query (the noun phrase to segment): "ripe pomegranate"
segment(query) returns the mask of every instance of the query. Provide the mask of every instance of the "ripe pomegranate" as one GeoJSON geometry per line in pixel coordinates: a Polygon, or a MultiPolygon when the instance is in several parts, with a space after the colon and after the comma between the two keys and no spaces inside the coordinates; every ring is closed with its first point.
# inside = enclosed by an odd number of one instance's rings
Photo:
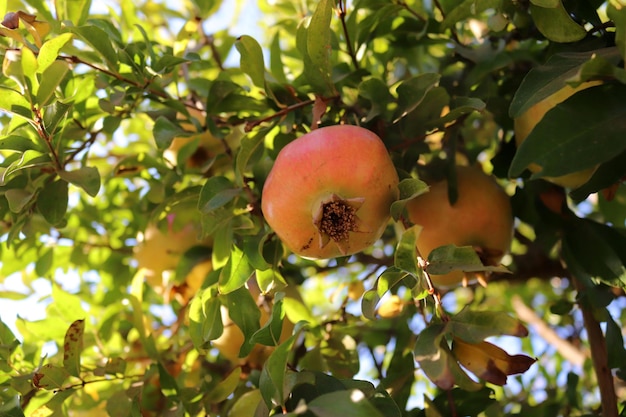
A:
{"type": "MultiPolygon", "coordinates": [[[[457,175],[458,197],[454,205],[450,204],[448,196],[448,181],[441,181],[431,185],[429,191],[408,202],[407,209],[409,221],[423,226],[416,245],[422,257],[427,258],[431,251],[438,247],[451,244],[458,246],[472,246],[476,248],[484,264],[489,265],[498,265],[502,258],[509,250],[512,239],[513,219],[509,197],[494,179],[485,174],[480,168],[457,166],[457,175]]],[[[456,270],[444,275],[431,275],[434,285],[451,286],[461,283],[464,278],[463,272],[456,270]]]]}
{"type": "Polygon", "coordinates": [[[380,138],[367,129],[350,125],[337,125],[314,130],[293,141],[281,150],[267,179],[262,192],[262,210],[267,222],[290,250],[303,257],[325,259],[354,254],[372,245],[382,234],[389,220],[391,203],[398,198],[398,175],[386,149],[380,138]]]}

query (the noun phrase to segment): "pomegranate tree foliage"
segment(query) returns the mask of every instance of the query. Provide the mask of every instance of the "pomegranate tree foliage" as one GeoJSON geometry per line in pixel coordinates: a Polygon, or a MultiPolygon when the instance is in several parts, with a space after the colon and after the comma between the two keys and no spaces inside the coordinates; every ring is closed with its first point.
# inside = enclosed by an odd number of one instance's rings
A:
{"type": "MultiPolygon", "coordinates": [[[[44,319],[17,318],[18,335],[0,321],[0,415],[223,416],[489,416],[624,415],[626,355],[623,339],[626,190],[621,184],[626,164],[626,7],[622,1],[474,0],[259,1],[262,38],[215,28],[206,21],[222,7],[248,14],[244,1],[193,0],[184,2],[120,1],[100,15],[89,1],[1,1],[0,156],[1,284],[16,273],[31,292],[38,278],[51,282],[44,319]],[[378,244],[350,258],[315,262],[289,255],[262,218],[259,193],[280,147],[318,125],[359,124],[381,135],[401,176],[401,199],[390,208],[394,219],[378,244]],[[503,267],[484,267],[473,249],[445,247],[430,259],[437,268],[491,271],[487,287],[432,288],[416,256],[415,243],[419,228],[406,224],[405,200],[424,191],[425,171],[447,173],[455,196],[454,164],[478,162],[497,177],[510,196],[516,220],[515,241],[503,267]],[[603,83],[578,93],[548,113],[516,152],[512,119],[567,84],[574,86],[592,79],[603,83]],[[173,247],[147,257],[162,263],[163,274],[139,268],[136,245],[151,233],[181,232],[189,226],[199,241],[170,241],[173,247]],[[593,176],[578,188],[565,190],[542,179],[597,167],[593,176]],[[235,325],[243,335],[233,359],[216,348],[213,341],[235,325]],[[67,278],[79,275],[79,285],[69,288],[67,278]],[[530,163],[538,163],[544,170],[529,172],[530,163]]],[[[2,285],[2,298],[18,300],[30,295],[2,285]]],[[[475,201],[488,211],[490,201],[475,201]]]]}

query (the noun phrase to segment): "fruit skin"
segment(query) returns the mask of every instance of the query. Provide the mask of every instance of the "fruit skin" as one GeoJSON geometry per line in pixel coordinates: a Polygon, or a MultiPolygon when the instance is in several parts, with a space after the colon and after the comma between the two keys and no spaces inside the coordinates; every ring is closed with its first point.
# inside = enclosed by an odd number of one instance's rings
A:
{"type": "MultiPolygon", "coordinates": [[[[454,205],[450,205],[448,197],[448,182],[444,180],[431,185],[429,191],[409,201],[406,207],[409,219],[412,223],[423,226],[416,245],[421,256],[426,260],[432,250],[438,247],[450,244],[458,246],[470,246],[483,249],[479,254],[486,265],[497,265],[509,250],[512,239],[513,223],[512,210],[508,196],[492,177],[484,173],[480,168],[456,166],[458,198],[454,205]]],[[[430,275],[434,284],[440,286],[453,286],[463,282],[464,272],[456,270],[444,275],[430,275]]]]}
{"type": "MultiPolygon", "coordinates": [[[[575,93],[588,88],[602,84],[600,81],[589,81],[581,84],[575,88],[567,85],[552,95],[542,100],[535,104],[514,120],[515,141],[518,148],[548,111],[564,101],[575,93]]],[[[596,167],[572,173],[557,177],[544,177],[544,179],[558,185],[567,188],[577,188],[587,182],[595,171],[596,167]]],[[[541,171],[541,167],[536,164],[532,164],[528,167],[531,172],[535,173],[541,171]]]]}
{"type": "Polygon", "coordinates": [[[303,257],[325,259],[354,254],[372,245],[381,236],[389,221],[391,203],[398,198],[398,175],[386,149],[379,137],[367,129],[349,125],[339,125],[319,128],[304,135],[285,146],[280,152],[265,183],[262,194],[262,210],[267,222],[290,250],[303,257]],[[323,215],[323,207],[334,207],[341,212],[338,216],[341,220],[333,221],[333,215],[323,215]],[[329,235],[326,226],[329,219],[332,224],[329,235]]]}
{"type": "Polygon", "coordinates": [[[193,224],[188,224],[179,229],[169,219],[164,228],[155,223],[148,225],[139,243],[134,249],[134,256],[139,266],[137,267],[146,269],[146,276],[150,279],[154,279],[154,284],[160,284],[162,273],[169,270],[174,270],[184,252],[193,246],[202,243],[197,239],[198,231],[197,226],[193,224]]]}

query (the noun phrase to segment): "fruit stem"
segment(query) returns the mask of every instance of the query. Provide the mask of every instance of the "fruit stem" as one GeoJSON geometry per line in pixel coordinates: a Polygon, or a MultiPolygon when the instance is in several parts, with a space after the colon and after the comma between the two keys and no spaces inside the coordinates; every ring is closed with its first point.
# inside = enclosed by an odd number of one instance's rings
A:
{"type": "Polygon", "coordinates": [[[423,258],[418,254],[417,258],[419,267],[422,269],[422,273],[427,285],[428,289],[428,293],[432,296],[435,303],[435,308],[437,315],[441,320],[445,322],[449,321],[449,317],[443,308],[441,301],[441,296],[439,292],[435,287],[430,276],[425,269],[428,265],[428,261],[423,258]]]}

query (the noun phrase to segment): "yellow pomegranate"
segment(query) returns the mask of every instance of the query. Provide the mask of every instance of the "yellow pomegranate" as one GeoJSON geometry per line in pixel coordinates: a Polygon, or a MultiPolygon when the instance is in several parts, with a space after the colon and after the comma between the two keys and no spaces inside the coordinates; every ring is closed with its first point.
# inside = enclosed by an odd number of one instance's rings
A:
{"type": "MultiPolygon", "coordinates": [[[[489,265],[498,265],[504,255],[509,251],[512,238],[513,222],[512,211],[508,195],[491,176],[485,174],[480,168],[457,166],[458,200],[451,206],[448,196],[448,182],[444,180],[431,185],[429,191],[411,200],[406,206],[410,222],[423,226],[416,245],[422,256],[426,259],[432,250],[443,245],[470,246],[477,248],[483,262],[489,265]]],[[[444,275],[431,275],[434,285],[451,286],[461,283],[464,278],[464,272],[456,270],[444,275]]]]}

